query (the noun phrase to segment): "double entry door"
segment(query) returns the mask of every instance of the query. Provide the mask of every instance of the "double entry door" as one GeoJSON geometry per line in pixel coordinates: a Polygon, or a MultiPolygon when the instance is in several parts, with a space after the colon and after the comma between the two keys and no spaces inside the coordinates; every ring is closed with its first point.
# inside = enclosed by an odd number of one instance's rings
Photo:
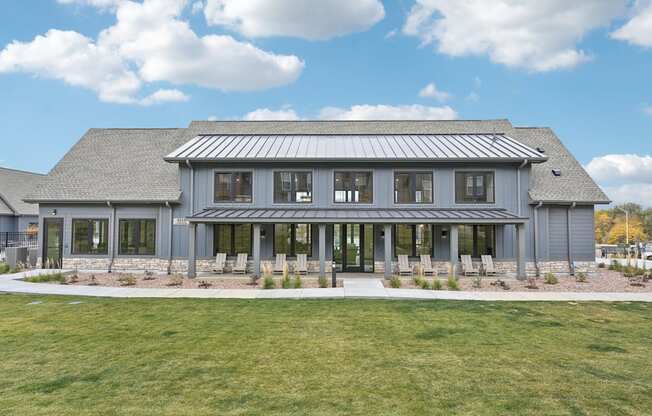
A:
{"type": "Polygon", "coordinates": [[[333,252],[337,270],[343,272],[374,272],[374,228],[373,224],[335,224],[333,236],[333,252]]]}

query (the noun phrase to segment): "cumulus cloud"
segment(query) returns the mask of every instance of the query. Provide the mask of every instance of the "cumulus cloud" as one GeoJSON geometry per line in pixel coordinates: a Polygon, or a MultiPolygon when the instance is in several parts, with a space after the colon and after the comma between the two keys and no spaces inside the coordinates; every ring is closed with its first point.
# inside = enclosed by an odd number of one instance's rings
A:
{"type": "Polygon", "coordinates": [[[116,8],[118,5],[127,0],[57,0],[58,3],[68,5],[73,4],[87,6],[91,6],[103,9],[116,8]]]}
{"type": "Polygon", "coordinates": [[[276,120],[286,120],[291,121],[300,120],[300,118],[296,112],[292,109],[288,108],[277,110],[273,110],[266,108],[260,108],[246,114],[242,119],[249,121],[276,120]]]}
{"type": "Polygon", "coordinates": [[[648,47],[652,47],[652,1],[648,0],[637,2],[634,13],[630,20],[620,28],[611,34],[612,38],[628,42],[639,46],[648,47]]]}
{"type": "MultiPolygon", "coordinates": [[[[117,103],[130,103],[180,101],[182,96],[167,92],[160,96],[137,99],[144,82],[167,82],[178,85],[191,84],[223,90],[258,90],[285,85],[295,81],[303,70],[304,63],[294,55],[280,55],[262,50],[249,43],[237,41],[230,36],[218,35],[198,36],[180,16],[187,5],[187,0],[146,0],[141,3],[130,1],[115,2],[116,23],[101,32],[95,41],[76,32],[53,30],[26,43],[14,41],[0,52],[0,72],[24,72],[48,78],[60,79],[71,85],[83,87],[96,91],[102,101],[117,103]]],[[[84,3],[105,6],[111,2],[99,0],[88,0],[84,3]]],[[[68,2],[82,2],[75,0],[62,0],[68,2]]]]}
{"type": "Polygon", "coordinates": [[[207,0],[204,10],[207,24],[225,27],[249,37],[289,36],[312,40],[324,40],[351,33],[367,30],[383,18],[385,13],[382,3],[378,0],[304,0],[300,1],[292,0],[207,0]]]}
{"type": "Polygon", "coordinates": [[[440,90],[436,87],[435,83],[430,83],[420,90],[419,96],[425,98],[433,98],[441,102],[447,101],[450,97],[450,94],[446,92],[440,90]]]}
{"type": "Polygon", "coordinates": [[[616,203],[635,202],[647,206],[652,206],[652,155],[624,154],[609,154],[594,158],[585,166],[587,171],[603,188],[609,197],[616,203]]]}
{"type": "Polygon", "coordinates": [[[355,105],[347,109],[335,107],[325,107],[320,111],[319,118],[327,120],[426,120],[457,119],[458,113],[449,106],[433,107],[418,105],[404,105],[400,106],[382,105],[355,105]]]}
{"type": "Polygon", "coordinates": [[[467,0],[463,2],[456,0],[418,0],[410,12],[403,27],[404,34],[418,37],[424,45],[434,45],[439,52],[453,57],[487,55],[494,62],[511,67],[519,67],[539,72],[571,68],[590,59],[592,55],[576,47],[583,37],[592,30],[606,25],[626,10],[628,0],[580,0],[569,2],[565,0],[551,0],[532,2],[525,2],[509,0],[467,0]]]}
{"type": "Polygon", "coordinates": [[[155,92],[141,100],[139,104],[146,106],[169,102],[183,102],[187,101],[191,98],[181,91],[176,89],[162,89],[155,92]]]}

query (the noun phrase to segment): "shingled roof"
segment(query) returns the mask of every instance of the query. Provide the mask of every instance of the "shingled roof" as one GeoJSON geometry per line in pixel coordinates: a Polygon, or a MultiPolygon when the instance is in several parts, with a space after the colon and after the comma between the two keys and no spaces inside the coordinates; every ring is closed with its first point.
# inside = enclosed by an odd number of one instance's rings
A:
{"type": "Polygon", "coordinates": [[[33,190],[39,181],[44,179],[44,175],[37,173],[23,171],[0,167],[0,215],[38,215],[38,206],[24,202],[23,198],[33,190]]]}
{"type": "Polygon", "coordinates": [[[186,129],[90,129],[50,173],[45,182],[27,199],[40,202],[53,201],[83,201],[144,202],[177,201],[180,197],[178,166],[173,163],[167,163],[162,159],[180,146],[201,135],[353,135],[504,134],[533,149],[542,148],[548,160],[533,166],[530,196],[533,202],[578,203],[608,203],[609,199],[588,175],[549,128],[516,128],[507,120],[454,120],[448,121],[194,121],[186,129]],[[562,169],[562,177],[552,176],[552,169],[562,169]]]}

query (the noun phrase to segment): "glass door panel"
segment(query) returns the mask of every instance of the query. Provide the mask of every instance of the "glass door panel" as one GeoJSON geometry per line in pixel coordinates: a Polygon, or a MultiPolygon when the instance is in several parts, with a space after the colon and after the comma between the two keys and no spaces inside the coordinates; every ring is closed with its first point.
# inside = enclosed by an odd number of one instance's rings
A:
{"type": "Polygon", "coordinates": [[[361,224],[346,224],[346,269],[352,271],[361,268],[361,257],[362,253],[361,248],[361,224]]]}
{"type": "Polygon", "coordinates": [[[47,264],[52,268],[61,268],[62,248],[62,240],[63,224],[62,220],[56,219],[46,219],[44,226],[45,230],[44,235],[44,242],[43,265],[47,264]]]}

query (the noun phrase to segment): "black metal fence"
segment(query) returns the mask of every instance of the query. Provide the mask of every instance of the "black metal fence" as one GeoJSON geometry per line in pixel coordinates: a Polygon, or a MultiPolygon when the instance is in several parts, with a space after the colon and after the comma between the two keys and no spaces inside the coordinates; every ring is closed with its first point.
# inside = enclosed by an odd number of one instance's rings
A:
{"type": "Polygon", "coordinates": [[[0,232],[0,251],[4,251],[5,248],[10,247],[19,247],[38,248],[38,233],[30,232],[0,232]]]}

